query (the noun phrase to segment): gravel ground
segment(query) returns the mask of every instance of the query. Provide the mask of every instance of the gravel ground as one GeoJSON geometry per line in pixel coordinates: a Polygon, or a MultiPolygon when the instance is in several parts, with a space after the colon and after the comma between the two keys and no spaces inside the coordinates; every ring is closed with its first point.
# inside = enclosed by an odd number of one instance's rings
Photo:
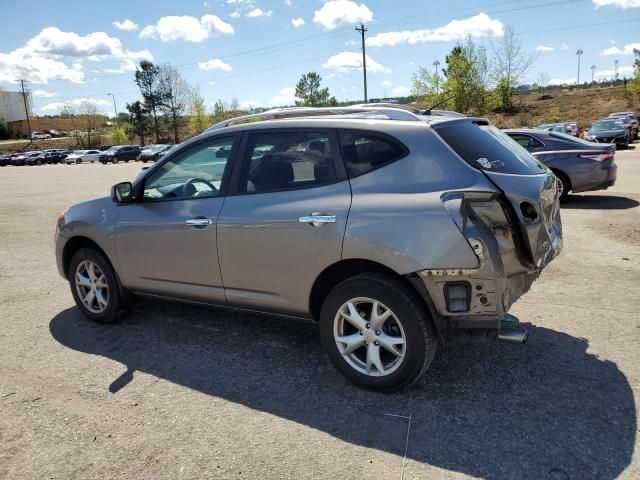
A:
{"type": "Polygon", "coordinates": [[[440,348],[433,366],[416,386],[391,396],[362,391],[342,379],[322,353],[315,324],[151,300],[142,301],[123,323],[113,326],[90,324],[75,309],[68,286],[57,274],[51,241],[56,214],[71,203],[108,193],[111,184],[135,176],[141,164],[10,167],[0,169],[0,479],[96,479],[119,478],[164,479],[239,478],[398,478],[403,478],[582,479],[640,478],[640,453],[637,448],[640,377],[640,143],[635,150],[618,152],[619,180],[609,191],[572,196],[563,209],[566,248],[511,311],[530,327],[530,341],[523,346],[498,343],[458,345],[440,348]]]}

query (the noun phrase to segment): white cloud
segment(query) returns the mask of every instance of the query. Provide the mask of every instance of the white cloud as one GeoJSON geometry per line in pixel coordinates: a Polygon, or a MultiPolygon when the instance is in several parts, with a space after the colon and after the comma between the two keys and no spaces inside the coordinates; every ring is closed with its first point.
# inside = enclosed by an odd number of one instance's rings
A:
{"type": "Polygon", "coordinates": [[[217,70],[230,71],[232,70],[232,67],[221,60],[221,59],[216,58],[203,62],[198,62],[197,66],[201,70],[207,71],[217,69],[217,70]]]}
{"type": "MultiPolygon", "coordinates": [[[[615,77],[615,69],[608,69],[604,70],[597,70],[595,73],[595,77],[600,79],[613,78],[615,77]]],[[[630,76],[634,74],[634,66],[623,66],[618,68],[618,73],[621,78],[625,76],[630,76]]]]}
{"type": "MultiPolygon", "coordinates": [[[[358,52],[343,51],[330,57],[326,62],[322,64],[322,68],[337,70],[343,72],[345,72],[356,69],[362,69],[362,54],[358,52]]],[[[366,57],[367,71],[374,73],[379,72],[390,73],[391,69],[380,64],[367,55],[366,57]]]]}
{"type": "Polygon", "coordinates": [[[552,46],[542,45],[538,45],[535,50],[540,52],[544,52],[553,51],[555,48],[552,46]]]}
{"type": "Polygon", "coordinates": [[[279,92],[269,100],[269,106],[277,106],[294,105],[296,100],[295,95],[295,87],[284,87],[279,90],[279,92]]]}
{"type": "Polygon", "coordinates": [[[154,59],[149,50],[133,51],[125,50],[120,40],[103,32],[94,32],[83,36],[73,32],[65,32],[56,27],[47,27],[26,42],[23,46],[8,53],[0,53],[0,81],[15,83],[19,78],[24,78],[34,83],[46,83],[56,80],[62,80],[78,83],[84,82],[85,77],[81,60],[88,60],[98,62],[105,60],[119,60],[122,65],[117,71],[126,71],[135,68],[135,61],[143,58],[154,59]]]}
{"type": "Polygon", "coordinates": [[[549,85],[555,85],[574,84],[576,83],[576,79],[575,77],[573,78],[554,78],[549,81],[549,85]]]}
{"type": "Polygon", "coordinates": [[[147,25],[139,34],[139,38],[158,38],[164,42],[168,42],[176,40],[182,40],[199,43],[210,37],[215,37],[226,34],[235,34],[233,26],[225,22],[215,15],[205,14],[200,19],[190,16],[169,16],[161,17],[155,25],[147,25]]]}
{"type": "Polygon", "coordinates": [[[636,7],[640,7],[640,0],[593,0],[593,3],[595,6],[597,8],[610,5],[624,9],[632,8],[636,7]]]}
{"type": "Polygon", "coordinates": [[[392,91],[393,95],[396,96],[408,96],[410,93],[410,89],[405,86],[396,86],[392,91]]]}
{"type": "Polygon", "coordinates": [[[271,17],[273,13],[272,9],[266,12],[260,9],[261,8],[254,7],[256,8],[253,8],[248,12],[246,16],[250,18],[265,17],[271,17]]]}
{"type": "Polygon", "coordinates": [[[228,15],[232,18],[238,18],[242,15],[241,14],[240,10],[236,8],[236,9],[228,15]]]}
{"type": "Polygon", "coordinates": [[[105,69],[105,72],[109,73],[113,73],[117,74],[127,72],[134,72],[138,63],[142,60],[154,61],[154,58],[150,51],[145,49],[140,51],[132,51],[126,50],[125,55],[122,59],[120,66],[116,68],[105,69]]]}
{"type": "Polygon", "coordinates": [[[87,98],[76,98],[72,100],[67,102],[56,102],[47,104],[40,108],[41,111],[46,112],[58,112],[62,110],[66,105],[70,105],[74,107],[78,107],[85,103],[87,103],[97,106],[95,107],[104,106],[108,107],[112,104],[108,101],[103,99],[87,98]]]}
{"type": "Polygon", "coordinates": [[[291,19],[291,23],[295,29],[305,24],[305,20],[302,18],[291,19]]]}
{"type": "Polygon", "coordinates": [[[359,5],[354,1],[348,0],[331,0],[324,3],[322,7],[314,12],[313,22],[317,23],[329,30],[333,30],[343,24],[366,23],[373,19],[373,12],[363,3],[359,5]]]}
{"type": "Polygon", "coordinates": [[[488,37],[500,37],[504,35],[504,26],[500,20],[493,19],[483,12],[479,14],[462,20],[454,20],[442,27],[431,29],[396,31],[381,33],[367,39],[367,45],[374,47],[385,46],[394,46],[408,43],[411,45],[421,43],[441,41],[446,42],[456,40],[461,40],[469,36],[477,38],[488,37]]]}
{"type": "Polygon", "coordinates": [[[565,43],[561,44],[560,50],[566,50],[570,47],[565,43]]]}
{"type": "Polygon", "coordinates": [[[634,55],[634,49],[640,50],[640,42],[637,43],[633,43],[627,44],[621,49],[617,47],[610,47],[602,51],[600,55],[606,56],[611,55],[634,55]]]}
{"type": "Polygon", "coordinates": [[[609,47],[602,51],[600,55],[606,56],[611,55],[615,55],[620,54],[623,52],[617,47],[609,47]]]}
{"type": "Polygon", "coordinates": [[[129,19],[125,19],[121,21],[114,21],[113,24],[115,28],[120,29],[118,30],[131,31],[138,30],[139,27],[136,23],[129,19]]]}
{"type": "Polygon", "coordinates": [[[390,87],[392,86],[392,82],[388,80],[383,80],[380,84],[380,86],[384,88],[385,87],[390,87]]]}
{"type": "Polygon", "coordinates": [[[290,7],[291,5],[292,7],[292,0],[284,0],[284,3],[285,5],[290,7]]]}
{"type": "Polygon", "coordinates": [[[32,92],[32,96],[35,97],[39,97],[48,98],[55,97],[59,95],[57,92],[49,92],[45,90],[41,89],[37,89],[32,92]]]}

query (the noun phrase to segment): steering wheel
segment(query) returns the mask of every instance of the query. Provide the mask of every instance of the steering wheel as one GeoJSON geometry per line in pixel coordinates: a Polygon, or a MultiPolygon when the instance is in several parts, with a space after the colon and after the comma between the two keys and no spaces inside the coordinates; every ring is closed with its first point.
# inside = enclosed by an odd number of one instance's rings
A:
{"type": "Polygon", "coordinates": [[[211,195],[215,195],[218,191],[216,187],[213,184],[206,180],[198,177],[193,177],[188,180],[184,185],[182,191],[183,197],[187,198],[192,197],[196,197],[200,192],[195,188],[194,184],[199,183],[205,184],[207,186],[211,189],[211,195]]]}

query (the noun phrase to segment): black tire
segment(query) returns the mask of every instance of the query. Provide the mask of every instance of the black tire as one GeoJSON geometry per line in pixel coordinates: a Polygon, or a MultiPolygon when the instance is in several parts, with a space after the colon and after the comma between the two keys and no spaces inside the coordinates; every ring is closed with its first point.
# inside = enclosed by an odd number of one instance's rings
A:
{"type": "Polygon", "coordinates": [[[71,292],[76,304],[82,313],[89,319],[98,323],[112,323],[119,319],[126,309],[120,293],[119,283],[115,273],[110,263],[103,254],[92,248],[82,248],[73,255],[69,268],[69,281],[71,292]],[[109,292],[106,309],[99,313],[91,312],[82,302],[75,284],[75,274],[79,264],[85,260],[89,260],[94,262],[104,274],[109,292]]]}
{"type": "Polygon", "coordinates": [[[113,164],[117,164],[119,161],[120,160],[116,157],[114,157],[112,161],[113,164]]]}
{"type": "Polygon", "coordinates": [[[571,189],[571,185],[569,180],[567,176],[562,172],[555,170],[553,172],[562,184],[562,192],[560,196],[560,201],[564,201],[567,197],[571,189]]]}
{"type": "Polygon", "coordinates": [[[430,315],[416,293],[391,276],[375,273],[367,273],[354,276],[340,283],[329,293],[322,306],[319,325],[321,340],[329,358],[340,373],[360,387],[386,393],[396,391],[411,384],[420,378],[432,362],[436,351],[437,337],[430,315]],[[348,301],[360,297],[367,297],[381,302],[393,312],[404,330],[406,342],[404,356],[400,365],[391,373],[381,376],[373,376],[360,372],[345,360],[334,339],[334,321],[340,308],[348,301]]]}
{"type": "Polygon", "coordinates": [[[37,159],[35,163],[37,166],[41,166],[42,165],[42,161],[38,159],[38,161],[37,159]]]}

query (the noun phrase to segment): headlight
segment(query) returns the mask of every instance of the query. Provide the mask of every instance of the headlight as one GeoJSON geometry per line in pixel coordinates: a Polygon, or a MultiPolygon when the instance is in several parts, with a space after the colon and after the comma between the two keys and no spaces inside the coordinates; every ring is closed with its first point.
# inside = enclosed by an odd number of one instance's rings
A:
{"type": "Polygon", "coordinates": [[[56,230],[59,230],[61,224],[64,220],[65,216],[68,211],[68,208],[66,208],[60,213],[56,221],[56,230]]]}

